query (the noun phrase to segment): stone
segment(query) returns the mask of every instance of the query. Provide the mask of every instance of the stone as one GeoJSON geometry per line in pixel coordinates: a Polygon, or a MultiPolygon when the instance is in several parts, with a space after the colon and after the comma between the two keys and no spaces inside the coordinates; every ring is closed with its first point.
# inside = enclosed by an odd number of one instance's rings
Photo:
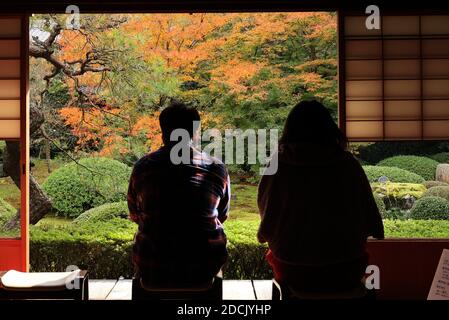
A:
{"type": "Polygon", "coordinates": [[[436,180],[444,182],[449,183],[449,164],[440,164],[437,166],[436,173],[436,180]]]}

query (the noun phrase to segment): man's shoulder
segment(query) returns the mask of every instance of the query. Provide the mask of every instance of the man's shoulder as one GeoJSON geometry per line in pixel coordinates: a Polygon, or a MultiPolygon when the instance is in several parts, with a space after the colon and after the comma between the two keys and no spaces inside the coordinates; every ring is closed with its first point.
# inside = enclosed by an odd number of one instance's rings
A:
{"type": "Polygon", "coordinates": [[[149,153],[145,155],[135,162],[134,167],[134,168],[138,168],[156,165],[164,161],[166,157],[164,152],[162,151],[164,150],[159,149],[159,150],[149,153]]]}

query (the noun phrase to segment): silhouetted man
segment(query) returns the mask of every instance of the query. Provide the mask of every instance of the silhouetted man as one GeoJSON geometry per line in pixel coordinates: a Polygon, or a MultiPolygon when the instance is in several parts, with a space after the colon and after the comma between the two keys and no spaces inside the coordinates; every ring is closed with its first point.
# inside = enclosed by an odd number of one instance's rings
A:
{"type": "Polygon", "coordinates": [[[192,142],[196,137],[194,122],[200,122],[200,116],[198,111],[181,103],[173,103],[161,112],[159,119],[164,146],[158,150],[143,157],[135,164],[129,185],[128,196],[128,203],[131,219],[138,224],[133,251],[133,261],[137,272],[147,284],[174,286],[185,286],[194,285],[210,281],[218,272],[227,259],[226,238],[222,224],[227,218],[230,199],[230,181],[225,165],[216,159],[195,149],[192,142]],[[180,143],[186,149],[188,162],[179,163],[180,143]],[[187,135],[187,143],[172,139],[180,130],[187,135]]]}

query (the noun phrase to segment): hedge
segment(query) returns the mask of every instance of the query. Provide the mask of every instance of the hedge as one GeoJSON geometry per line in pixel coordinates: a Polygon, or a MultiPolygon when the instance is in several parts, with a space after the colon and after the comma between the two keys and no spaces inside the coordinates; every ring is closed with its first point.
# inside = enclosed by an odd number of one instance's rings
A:
{"type": "Polygon", "coordinates": [[[449,201],[448,201],[440,197],[430,196],[428,197],[424,197],[416,201],[410,213],[410,218],[418,220],[449,220],[449,201]]]}
{"type": "Polygon", "coordinates": [[[429,189],[424,193],[423,197],[425,197],[434,196],[443,198],[449,201],[449,186],[436,186],[429,189]]]}
{"type": "Polygon", "coordinates": [[[388,167],[395,167],[409,171],[418,174],[426,180],[434,180],[435,178],[436,169],[439,163],[432,159],[425,157],[415,156],[410,155],[406,156],[396,156],[389,158],[383,160],[378,163],[379,166],[388,167]]]}
{"type": "Polygon", "coordinates": [[[449,152],[440,152],[442,153],[438,153],[431,156],[429,157],[436,161],[440,163],[449,163],[449,152]]]}
{"type": "Polygon", "coordinates": [[[53,172],[43,184],[43,188],[53,201],[53,206],[57,211],[58,214],[74,218],[83,212],[87,210],[109,202],[116,202],[122,200],[126,200],[126,195],[129,179],[131,172],[131,168],[124,164],[115,160],[104,158],[87,158],[79,160],[79,164],[75,163],[71,163],[60,168],[53,172]]]}
{"type": "MultiPolygon", "coordinates": [[[[78,223],[67,227],[48,227],[43,228],[32,226],[30,240],[30,263],[32,271],[63,271],[67,266],[72,265],[88,269],[92,278],[105,278],[114,279],[120,277],[131,278],[133,274],[133,268],[131,258],[133,237],[137,226],[133,223],[124,219],[115,218],[106,223],[84,224],[81,228],[78,223]]],[[[225,279],[272,279],[272,273],[264,258],[268,247],[258,243],[256,237],[258,225],[258,221],[250,222],[230,221],[225,224],[228,241],[229,260],[223,269],[225,279]]]]}
{"type": "Polygon", "coordinates": [[[425,180],[424,178],[416,174],[406,170],[394,167],[372,166],[362,166],[370,182],[378,182],[380,177],[385,176],[389,179],[390,182],[407,183],[413,183],[422,184],[425,180]]]}
{"type": "MultiPolygon", "coordinates": [[[[64,271],[67,266],[72,265],[88,269],[92,278],[101,278],[116,279],[121,276],[131,278],[133,274],[131,259],[133,236],[137,225],[123,219],[112,219],[111,221],[81,228],[53,227],[42,228],[31,225],[30,252],[31,271],[64,271]]],[[[266,245],[262,245],[257,242],[256,237],[258,222],[243,222],[234,220],[225,223],[226,232],[228,236],[229,261],[224,268],[224,278],[229,279],[271,279],[273,274],[264,259],[267,249],[266,245]]],[[[444,221],[384,220],[386,237],[401,238],[449,238],[449,221],[444,221]]]]}

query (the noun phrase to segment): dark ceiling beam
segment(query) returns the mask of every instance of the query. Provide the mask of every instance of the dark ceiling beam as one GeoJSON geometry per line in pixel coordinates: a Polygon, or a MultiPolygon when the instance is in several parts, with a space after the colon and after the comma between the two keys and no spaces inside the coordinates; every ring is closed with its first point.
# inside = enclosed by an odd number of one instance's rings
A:
{"type": "Polygon", "coordinates": [[[375,4],[385,11],[412,12],[432,9],[436,11],[448,8],[446,1],[428,0],[424,1],[386,0],[275,0],[171,0],[134,0],[129,1],[117,0],[106,0],[102,1],[84,0],[17,0],[9,1],[0,1],[0,14],[25,13],[64,13],[67,6],[72,4],[77,5],[82,13],[128,13],[133,12],[137,13],[150,12],[235,12],[244,11],[248,12],[257,11],[328,11],[347,10],[359,12],[363,12],[367,5],[375,4]]]}

